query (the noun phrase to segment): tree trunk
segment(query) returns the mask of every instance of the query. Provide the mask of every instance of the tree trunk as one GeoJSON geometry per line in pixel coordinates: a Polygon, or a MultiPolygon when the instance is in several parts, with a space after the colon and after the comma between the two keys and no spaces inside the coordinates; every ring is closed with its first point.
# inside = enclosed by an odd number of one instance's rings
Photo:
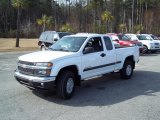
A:
{"type": "Polygon", "coordinates": [[[43,33],[45,31],[46,23],[44,23],[43,26],[43,33]]]}
{"type": "Polygon", "coordinates": [[[8,1],[9,13],[9,31],[11,31],[12,27],[12,18],[11,5],[11,0],[8,1]]]}
{"type": "Polygon", "coordinates": [[[148,25],[148,21],[147,18],[148,20],[148,15],[147,14],[148,14],[147,11],[148,13],[148,8],[147,1],[145,5],[146,5],[146,33],[148,32],[148,27],[147,23],[148,25]]]}
{"type": "Polygon", "coordinates": [[[17,12],[17,25],[16,38],[16,47],[19,47],[19,38],[20,26],[20,9],[18,7],[17,12]]]}
{"type": "Polygon", "coordinates": [[[132,32],[133,34],[134,24],[134,0],[132,0],[132,21],[131,25],[132,23],[132,27],[131,30],[132,28],[132,32]]]}
{"type": "Polygon", "coordinates": [[[106,20],[106,34],[108,31],[108,20],[106,20]]]}

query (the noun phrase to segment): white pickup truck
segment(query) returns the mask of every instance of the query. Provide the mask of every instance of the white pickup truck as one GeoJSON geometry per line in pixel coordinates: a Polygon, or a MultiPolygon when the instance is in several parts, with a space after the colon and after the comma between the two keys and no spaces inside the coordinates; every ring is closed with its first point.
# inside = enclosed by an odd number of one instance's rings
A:
{"type": "Polygon", "coordinates": [[[105,35],[95,34],[77,34],[75,35],[65,36],[50,47],[48,51],[41,51],[28,54],[19,57],[17,69],[15,71],[15,77],[17,81],[26,86],[30,88],[37,89],[41,89],[50,90],[55,89],[58,96],[64,99],[68,99],[72,97],[74,92],[75,86],[80,84],[82,80],[86,80],[90,79],[94,77],[103,75],[107,73],[115,72],[119,72],[122,78],[129,79],[132,75],[134,67],[135,69],[135,65],[139,60],[139,49],[137,46],[131,47],[119,48],[115,48],[114,45],[109,36],[105,35]]]}

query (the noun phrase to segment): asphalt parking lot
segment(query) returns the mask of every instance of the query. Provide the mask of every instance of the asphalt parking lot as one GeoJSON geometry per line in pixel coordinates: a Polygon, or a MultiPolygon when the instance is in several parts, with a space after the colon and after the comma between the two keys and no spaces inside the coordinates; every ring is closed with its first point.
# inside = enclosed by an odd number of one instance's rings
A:
{"type": "Polygon", "coordinates": [[[73,98],[69,100],[62,100],[56,97],[55,93],[51,92],[43,91],[33,91],[19,84],[14,78],[14,70],[16,69],[16,65],[17,57],[28,52],[1,52],[0,55],[0,119],[3,120],[73,120],[136,120],[160,120],[160,57],[160,53],[154,54],[148,54],[140,56],[140,62],[136,66],[133,77],[127,81],[120,79],[119,74],[109,74],[97,79],[91,80],[83,83],[81,87],[77,87],[75,94],[73,98]]]}

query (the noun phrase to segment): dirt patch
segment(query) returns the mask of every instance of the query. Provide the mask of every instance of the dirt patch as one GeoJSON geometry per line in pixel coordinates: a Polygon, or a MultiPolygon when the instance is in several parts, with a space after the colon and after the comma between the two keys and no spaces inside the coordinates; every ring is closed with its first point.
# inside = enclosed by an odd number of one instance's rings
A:
{"type": "Polygon", "coordinates": [[[20,51],[26,51],[35,50],[39,50],[38,43],[38,39],[20,39],[19,45],[21,46],[17,48],[16,46],[15,48],[16,40],[15,38],[6,38],[8,39],[4,38],[0,38],[0,52],[5,52],[20,51]]]}

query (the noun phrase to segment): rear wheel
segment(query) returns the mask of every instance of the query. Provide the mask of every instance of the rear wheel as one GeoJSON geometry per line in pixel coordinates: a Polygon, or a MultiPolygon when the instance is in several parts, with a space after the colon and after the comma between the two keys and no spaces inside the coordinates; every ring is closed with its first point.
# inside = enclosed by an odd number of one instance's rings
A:
{"type": "Polygon", "coordinates": [[[56,90],[57,94],[60,98],[67,99],[71,98],[73,95],[75,87],[75,76],[73,72],[69,71],[66,71],[61,74],[59,76],[57,80],[56,90]]]}
{"type": "Polygon", "coordinates": [[[133,73],[133,62],[130,60],[126,60],[124,64],[122,69],[120,71],[121,78],[126,79],[132,78],[131,77],[133,73]]]}

